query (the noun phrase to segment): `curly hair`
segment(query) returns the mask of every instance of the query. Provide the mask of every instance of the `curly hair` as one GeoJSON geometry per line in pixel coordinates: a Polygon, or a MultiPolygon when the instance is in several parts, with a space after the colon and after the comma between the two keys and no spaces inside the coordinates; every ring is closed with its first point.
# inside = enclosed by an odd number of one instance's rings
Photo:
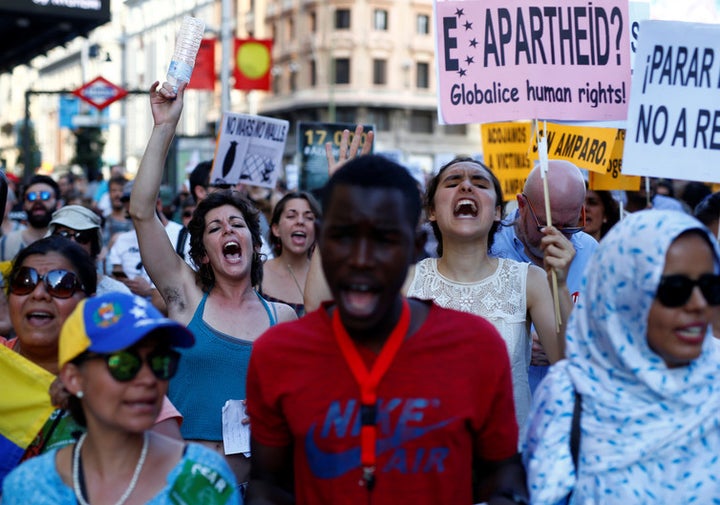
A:
{"type": "Polygon", "coordinates": [[[259,251],[262,245],[261,231],[259,220],[259,211],[238,191],[230,189],[211,193],[198,204],[188,225],[188,229],[190,236],[190,256],[198,269],[201,287],[206,293],[215,285],[215,276],[211,265],[201,261],[207,254],[203,241],[203,235],[206,227],[205,220],[206,215],[212,210],[225,205],[229,205],[239,210],[247,225],[252,237],[253,252],[251,266],[251,282],[253,286],[259,286],[262,280],[263,271],[262,267],[263,259],[259,251]]]}
{"type": "MultiPolygon", "coordinates": [[[[311,210],[317,219],[321,216],[320,206],[316,199],[309,193],[304,191],[294,191],[286,194],[277,202],[273,210],[270,223],[270,229],[268,233],[268,241],[276,258],[282,254],[282,242],[280,237],[274,235],[272,231],[272,226],[279,223],[288,201],[292,199],[301,199],[306,200],[311,210]]],[[[310,257],[314,248],[314,244],[307,250],[308,257],[310,257]]]]}
{"type": "MultiPolygon", "coordinates": [[[[467,162],[476,164],[486,170],[492,182],[494,191],[496,196],[496,206],[501,206],[501,212],[504,208],[504,201],[501,183],[492,171],[484,163],[469,157],[457,157],[441,167],[435,176],[431,178],[428,184],[425,197],[425,206],[428,211],[434,209],[434,198],[437,191],[442,174],[449,168],[454,165],[463,162],[467,162]]],[[[436,221],[431,221],[430,223],[437,242],[437,253],[439,257],[443,255],[443,247],[442,234],[436,221]]],[[[489,252],[494,242],[494,236],[500,226],[500,222],[495,221],[489,231],[487,248],[489,252]]]]}

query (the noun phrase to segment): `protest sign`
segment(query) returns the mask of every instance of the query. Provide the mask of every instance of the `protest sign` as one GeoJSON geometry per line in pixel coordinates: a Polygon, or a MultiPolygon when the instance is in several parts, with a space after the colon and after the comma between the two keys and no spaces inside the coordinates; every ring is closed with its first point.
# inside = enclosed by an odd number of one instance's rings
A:
{"type": "Polygon", "coordinates": [[[504,200],[509,201],[514,200],[517,193],[521,193],[525,181],[532,167],[532,163],[528,157],[531,137],[531,124],[527,122],[506,122],[504,123],[487,123],[481,125],[481,133],[484,161],[500,181],[502,187],[504,200]]]}
{"type": "Polygon", "coordinates": [[[622,174],[622,158],[626,131],[618,128],[612,151],[609,157],[605,173],[595,172],[589,172],[588,176],[588,187],[592,190],[620,190],[639,191],[641,178],[636,176],[627,176],[622,174]]]}
{"type": "MultiPolygon", "coordinates": [[[[343,131],[347,129],[350,133],[350,142],[354,137],[354,132],[356,125],[351,123],[303,122],[299,122],[297,126],[297,151],[300,155],[300,188],[304,190],[312,190],[323,186],[328,178],[328,166],[327,162],[325,144],[331,141],[334,158],[338,159],[339,149],[343,131]]],[[[364,145],[369,131],[373,131],[375,125],[363,125],[364,129],[361,140],[360,147],[364,145]]]]}
{"type": "Polygon", "coordinates": [[[716,46],[720,35],[720,25],[657,21],[643,21],[640,26],[640,36],[628,115],[628,123],[623,160],[623,173],[628,174],[711,182],[720,182],[720,95],[720,49],[716,46]]]}
{"type": "Polygon", "coordinates": [[[438,73],[438,116],[441,123],[454,124],[537,118],[567,120],[621,120],[626,118],[630,76],[630,55],[628,5],[627,0],[598,0],[590,3],[578,0],[467,0],[435,2],[438,73]]]}
{"type": "MultiPolygon", "coordinates": [[[[605,173],[617,135],[618,129],[567,125],[548,122],[544,123],[547,129],[548,155],[550,159],[565,160],[570,162],[583,169],[601,173],[605,173]]],[[[534,160],[538,160],[537,139],[533,136],[530,158],[534,160]]]]}
{"type": "Polygon", "coordinates": [[[243,184],[274,188],[281,166],[289,125],[288,121],[260,116],[225,112],[221,122],[210,180],[212,184],[235,184],[239,182],[243,184]]]}

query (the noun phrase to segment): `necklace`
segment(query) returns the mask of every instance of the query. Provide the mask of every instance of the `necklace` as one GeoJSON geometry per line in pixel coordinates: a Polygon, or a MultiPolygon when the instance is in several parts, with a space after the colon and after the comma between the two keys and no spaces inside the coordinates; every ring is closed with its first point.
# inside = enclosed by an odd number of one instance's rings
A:
{"type": "Polygon", "coordinates": [[[302,300],[304,297],[304,291],[302,287],[300,285],[296,277],[290,264],[286,264],[288,270],[295,283],[300,294],[302,300]]]}
{"type": "MultiPolygon", "coordinates": [[[[74,493],[80,505],[90,505],[85,499],[80,483],[80,453],[86,437],[87,433],[83,433],[76,445],[73,454],[72,471],[73,485],[74,493]]],[[[115,505],[123,505],[127,500],[136,486],[146,458],[149,446],[149,437],[146,431],[144,437],[143,444],[140,456],[135,468],[133,476],[127,489],[116,503],[115,505]]]]}

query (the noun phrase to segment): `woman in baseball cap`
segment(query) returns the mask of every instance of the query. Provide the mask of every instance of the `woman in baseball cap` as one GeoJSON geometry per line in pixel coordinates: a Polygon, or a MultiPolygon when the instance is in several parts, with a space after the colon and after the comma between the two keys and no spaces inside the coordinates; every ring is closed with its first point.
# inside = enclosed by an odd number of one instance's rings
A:
{"type": "Polygon", "coordinates": [[[59,345],[60,378],[71,396],[69,407],[77,423],[87,428],[76,444],[52,451],[28,461],[12,472],[3,483],[3,503],[36,503],[35,497],[43,497],[42,503],[85,504],[98,502],[167,504],[188,503],[236,504],[240,502],[234,475],[221,456],[199,444],[189,444],[152,433],[151,429],[158,414],[170,379],[175,373],[180,356],[175,348],[193,346],[194,337],[184,326],[164,317],[145,299],[132,295],[111,293],[82,300],[63,325],[59,345]]]}

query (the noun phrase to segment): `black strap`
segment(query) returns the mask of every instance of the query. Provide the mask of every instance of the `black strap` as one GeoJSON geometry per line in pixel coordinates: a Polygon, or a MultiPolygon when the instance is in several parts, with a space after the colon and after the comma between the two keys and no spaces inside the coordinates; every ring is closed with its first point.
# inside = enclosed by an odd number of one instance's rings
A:
{"type": "Polygon", "coordinates": [[[183,227],[179,232],[175,250],[178,255],[183,259],[185,259],[185,244],[187,240],[189,232],[187,228],[183,227]]]}
{"type": "Polygon", "coordinates": [[[575,390],[575,397],[570,436],[570,446],[571,454],[574,466],[577,472],[578,467],[580,440],[581,434],[580,425],[580,421],[582,409],[582,395],[575,390]]]}

